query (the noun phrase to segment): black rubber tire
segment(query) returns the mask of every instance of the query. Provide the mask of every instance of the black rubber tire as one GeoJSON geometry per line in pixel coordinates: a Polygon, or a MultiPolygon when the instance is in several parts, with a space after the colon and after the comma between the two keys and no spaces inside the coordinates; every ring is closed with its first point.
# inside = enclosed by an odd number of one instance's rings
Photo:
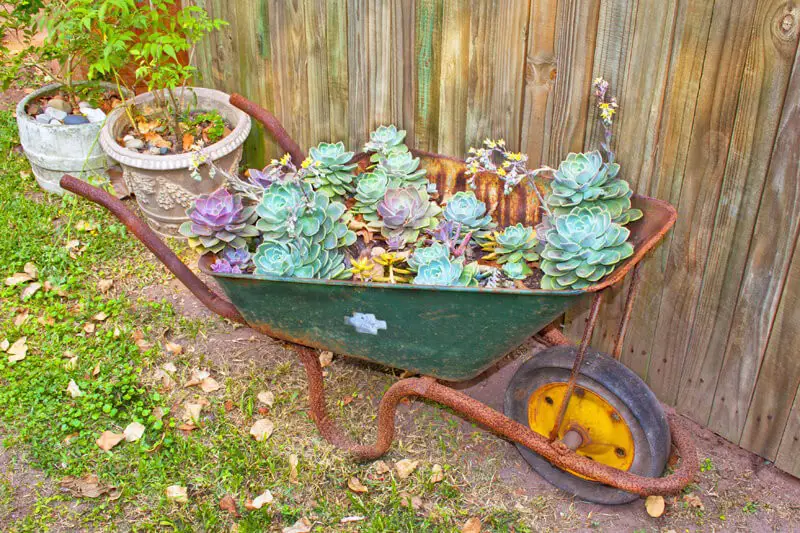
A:
{"type": "MultiPolygon", "coordinates": [[[[586,354],[577,385],[599,395],[615,406],[630,429],[634,439],[635,453],[634,460],[629,472],[648,477],[660,477],[664,470],[671,450],[671,440],[668,422],[662,406],[653,393],[635,373],[609,356],[589,349],[586,354]]],[[[505,398],[505,415],[528,427],[528,401],[531,394],[545,383],[567,382],[578,348],[571,346],[556,346],[538,353],[518,369],[508,385],[505,398]]],[[[640,496],[600,483],[580,478],[560,469],[526,447],[516,444],[522,456],[534,470],[551,484],[584,500],[602,504],[623,504],[636,500],[640,496]]]]}

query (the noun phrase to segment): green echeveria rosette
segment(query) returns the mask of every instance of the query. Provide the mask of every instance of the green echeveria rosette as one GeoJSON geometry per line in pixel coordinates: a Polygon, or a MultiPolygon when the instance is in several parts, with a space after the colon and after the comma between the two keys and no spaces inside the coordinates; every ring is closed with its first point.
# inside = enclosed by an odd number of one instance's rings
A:
{"type": "Polygon", "coordinates": [[[224,248],[243,249],[248,247],[249,240],[260,235],[255,226],[256,216],[253,206],[244,206],[240,195],[233,195],[223,188],[208,195],[203,195],[197,198],[186,212],[190,220],[183,223],[179,229],[180,233],[187,238],[190,246],[201,253],[220,253],[224,248]]]}
{"type": "Polygon", "coordinates": [[[534,273],[527,263],[539,260],[539,254],[534,250],[539,243],[533,228],[518,223],[505,229],[496,235],[496,245],[493,250],[493,254],[498,264],[502,265],[502,269],[506,276],[512,279],[523,279],[534,273]]]}
{"type": "Polygon", "coordinates": [[[406,135],[406,130],[398,130],[395,125],[381,125],[374,131],[370,133],[370,139],[364,146],[364,152],[375,152],[371,157],[371,161],[375,163],[379,162],[382,157],[387,157],[392,154],[409,152],[404,143],[406,135]]]}
{"type": "Polygon", "coordinates": [[[388,189],[383,198],[377,205],[376,211],[380,218],[381,226],[381,235],[386,239],[403,244],[416,242],[422,230],[435,228],[438,222],[436,217],[440,214],[441,208],[434,202],[430,201],[429,196],[426,190],[413,187],[408,187],[397,189],[388,189]]]}
{"type": "Polygon", "coordinates": [[[597,282],[613,271],[618,263],[632,255],[634,250],[632,245],[626,242],[631,232],[612,221],[610,213],[604,207],[575,207],[570,214],[557,217],[552,228],[547,232],[545,247],[541,254],[540,267],[545,274],[540,285],[547,290],[584,289],[597,282]]]}
{"type": "Polygon", "coordinates": [[[352,171],[356,168],[357,164],[347,164],[352,158],[355,153],[346,151],[343,142],[333,143],[321,143],[316,147],[310,149],[309,156],[303,164],[304,179],[313,186],[316,191],[332,199],[341,199],[353,192],[354,188],[353,182],[355,177],[352,171]]]}
{"type": "Polygon", "coordinates": [[[447,246],[437,242],[431,243],[431,245],[415,249],[407,261],[408,266],[411,271],[416,272],[418,271],[420,267],[437,259],[444,258],[450,258],[450,252],[447,246]]]}
{"type": "Polygon", "coordinates": [[[618,163],[605,163],[599,151],[578,154],[570,153],[560,165],[551,184],[551,190],[545,200],[555,215],[566,215],[576,206],[591,207],[604,207],[608,209],[614,222],[622,224],[641,218],[642,212],[637,209],[632,209],[630,200],[632,192],[628,183],[624,180],[617,178],[620,168],[618,163]]]}
{"type": "Polygon", "coordinates": [[[324,250],[318,245],[309,246],[304,240],[294,243],[290,243],[275,241],[265,241],[259,246],[253,259],[255,267],[255,274],[279,277],[313,278],[326,279],[344,279],[350,276],[350,272],[346,267],[344,260],[344,254],[335,250],[324,250]]]}
{"type": "Polygon", "coordinates": [[[383,169],[389,178],[397,184],[396,187],[406,187],[410,186],[427,189],[429,183],[426,176],[428,172],[424,169],[420,169],[420,162],[419,158],[415,158],[411,153],[407,152],[392,152],[388,156],[380,158],[379,168],[383,169]]]}
{"type": "Polygon", "coordinates": [[[422,285],[445,286],[477,286],[478,284],[476,277],[478,266],[476,262],[471,263],[465,266],[461,260],[452,260],[447,257],[439,257],[420,265],[416,275],[412,281],[413,284],[422,285]]]}
{"type": "Polygon", "coordinates": [[[472,191],[460,191],[450,198],[444,208],[443,213],[445,220],[461,224],[461,234],[464,235],[472,231],[472,238],[475,242],[480,243],[484,242],[496,225],[492,220],[490,215],[486,214],[486,204],[478,199],[472,191]]]}
{"type": "Polygon", "coordinates": [[[382,200],[385,195],[388,188],[392,185],[391,181],[383,169],[376,167],[372,172],[363,174],[358,177],[357,185],[355,191],[355,202],[350,211],[355,214],[361,214],[370,227],[374,231],[380,231],[381,225],[376,211],[378,203],[382,200]]]}

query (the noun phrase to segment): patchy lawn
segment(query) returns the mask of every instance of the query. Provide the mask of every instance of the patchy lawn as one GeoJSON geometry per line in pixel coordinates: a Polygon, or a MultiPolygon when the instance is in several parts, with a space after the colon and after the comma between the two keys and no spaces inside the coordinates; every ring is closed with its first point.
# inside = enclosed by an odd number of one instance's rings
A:
{"type": "MultiPolygon", "coordinates": [[[[0,359],[0,531],[164,530],[244,531],[306,531],[458,531],[471,519],[486,531],[571,531],[579,529],[618,531],[716,530],[790,530],[800,509],[799,482],[694,425],[704,462],[700,478],[679,498],[667,498],[667,512],[659,520],[647,517],[642,501],[619,507],[604,507],[576,501],[533,475],[510,444],[444,410],[413,402],[400,409],[398,438],[384,461],[357,464],[321,439],[308,415],[303,369],[284,345],[210,315],[109,215],[85,201],[40,193],[17,146],[11,113],[0,114],[0,279],[15,278],[0,288],[0,341],[9,341],[0,359]],[[137,427],[145,429],[140,439],[122,440],[105,452],[96,442],[106,430],[118,435],[137,427]],[[274,432],[259,442],[249,432],[262,418],[274,423],[274,432]],[[257,510],[247,503],[268,492],[273,499],[257,510]]],[[[356,437],[374,439],[375,406],[382,393],[397,379],[397,372],[338,357],[327,367],[330,410],[356,437]]],[[[532,342],[504,362],[484,382],[463,385],[470,394],[499,407],[506,382],[518,363],[539,348],[532,342]]],[[[191,263],[195,258],[178,243],[171,243],[191,263]]]]}

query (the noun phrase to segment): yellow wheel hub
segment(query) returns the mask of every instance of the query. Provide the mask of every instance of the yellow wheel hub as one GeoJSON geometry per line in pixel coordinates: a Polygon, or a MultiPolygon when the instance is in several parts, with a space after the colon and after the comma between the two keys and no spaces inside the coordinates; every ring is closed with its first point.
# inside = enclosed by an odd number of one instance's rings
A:
{"type": "MultiPolygon", "coordinates": [[[[567,432],[576,430],[581,436],[583,441],[574,452],[600,463],[622,470],[628,470],[633,463],[635,452],[632,433],[620,414],[615,408],[599,395],[586,389],[577,386],[570,400],[562,425],[558,432],[558,439],[562,439],[567,432]]],[[[557,382],[542,386],[531,394],[528,405],[528,421],[530,429],[544,436],[549,436],[554,426],[567,389],[567,383],[557,382]]],[[[578,474],[570,471],[574,475],[588,479],[578,474]]]]}

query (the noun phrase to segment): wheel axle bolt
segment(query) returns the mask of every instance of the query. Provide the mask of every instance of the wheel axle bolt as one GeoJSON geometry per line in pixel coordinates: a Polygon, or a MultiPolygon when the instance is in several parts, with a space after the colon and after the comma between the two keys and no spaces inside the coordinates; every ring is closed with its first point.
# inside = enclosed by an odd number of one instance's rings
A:
{"type": "Polygon", "coordinates": [[[623,448],[617,447],[615,450],[616,455],[620,457],[624,457],[626,454],[625,450],[623,448]]]}

